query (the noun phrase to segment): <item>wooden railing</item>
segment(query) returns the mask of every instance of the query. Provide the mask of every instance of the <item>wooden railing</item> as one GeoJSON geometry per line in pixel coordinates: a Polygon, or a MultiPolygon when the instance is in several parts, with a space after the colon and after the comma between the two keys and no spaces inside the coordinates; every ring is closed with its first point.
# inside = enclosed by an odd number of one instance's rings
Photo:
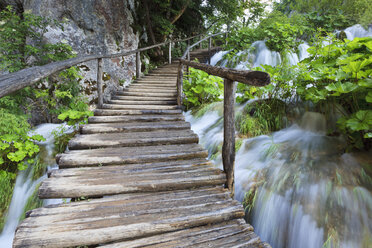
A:
{"type": "Polygon", "coordinates": [[[234,81],[245,84],[259,87],[264,86],[270,83],[270,77],[267,73],[259,71],[239,70],[224,68],[190,61],[190,50],[205,40],[209,40],[209,55],[212,42],[212,38],[223,33],[219,34],[212,35],[203,39],[188,47],[179,62],[177,84],[177,94],[178,92],[177,102],[180,108],[182,106],[183,90],[183,85],[184,65],[192,67],[206,72],[212,75],[224,78],[224,137],[222,151],[222,156],[224,172],[226,173],[227,179],[225,187],[231,191],[232,198],[234,195],[234,175],[235,153],[235,115],[234,111],[235,99],[235,92],[234,81]]]}
{"type": "Polygon", "coordinates": [[[154,45],[122,53],[99,55],[86,55],[62,61],[55,62],[42,66],[37,66],[21,70],[17,72],[0,76],[0,98],[10,94],[33,84],[57,72],[82,63],[94,60],[97,60],[97,82],[98,104],[100,108],[103,104],[103,81],[102,77],[103,71],[103,59],[107,59],[112,58],[128,56],[136,54],[136,78],[140,78],[141,74],[141,70],[140,53],[152,49],[167,45],[169,46],[169,63],[172,63],[172,44],[179,42],[190,41],[190,40],[201,36],[202,35],[197,35],[185,39],[171,40],[154,45]]]}

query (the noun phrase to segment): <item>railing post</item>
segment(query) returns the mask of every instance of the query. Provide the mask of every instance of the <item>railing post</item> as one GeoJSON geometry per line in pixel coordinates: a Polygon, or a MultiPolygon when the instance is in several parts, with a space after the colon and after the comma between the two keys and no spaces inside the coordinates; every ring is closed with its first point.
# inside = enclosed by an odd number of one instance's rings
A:
{"type": "Polygon", "coordinates": [[[169,64],[173,63],[172,62],[172,43],[170,40],[169,45],[169,64]]]}
{"type": "Polygon", "coordinates": [[[225,186],[227,188],[231,191],[231,196],[234,197],[234,174],[235,152],[235,128],[234,121],[235,115],[234,111],[235,99],[235,91],[234,82],[228,79],[224,79],[224,138],[222,150],[223,167],[226,174],[227,180],[225,186]]]}
{"type": "MultiPolygon", "coordinates": [[[[191,60],[190,55],[190,50],[188,50],[187,55],[187,60],[190,61],[191,60]]],[[[190,74],[190,70],[188,65],[186,68],[187,73],[188,77],[190,74]]],[[[191,83],[191,79],[189,76],[189,82],[191,83]]]]}
{"type": "Polygon", "coordinates": [[[212,37],[209,38],[208,47],[208,64],[212,63],[211,62],[211,51],[212,41],[212,37]]]}
{"type": "Polygon", "coordinates": [[[179,63],[178,69],[177,86],[177,104],[180,109],[182,107],[182,103],[183,85],[183,71],[184,67],[181,61],[179,63]]]}
{"type": "Polygon", "coordinates": [[[136,79],[139,79],[141,75],[141,65],[140,56],[140,52],[137,52],[136,55],[136,79]]]}
{"type": "Polygon", "coordinates": [[[101,58],[98,59],[97,68],[97,84],[98,102],[98,106],[100,109],[103,105],[103,59],[101,58]]]}

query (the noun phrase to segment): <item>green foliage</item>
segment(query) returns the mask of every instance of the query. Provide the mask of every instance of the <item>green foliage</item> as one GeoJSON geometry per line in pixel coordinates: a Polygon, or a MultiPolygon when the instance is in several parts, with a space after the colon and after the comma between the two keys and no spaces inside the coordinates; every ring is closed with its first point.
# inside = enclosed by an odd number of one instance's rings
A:
{"type": "Polygon", "coordinates": [[[73,125],[85,123],[87,122],[88,117],[93,115],[93,112],[91,111],[79,111],[70,109],[65,112],[64,112],[58,116],[59,119],[63,121],[69,120],[68,121],[68,125],[73,125]]]}
{"type": "Polygon", "coordinates": [[[20,218],[20,221],[24,220],[26,216],[26,213],[31,210],[42,207],[43,205],[43,200],[39,199],[38,195],[38,191],[40,186],[40,184],[38,184],[35,189],[33,193],[27,200],[27,202],[24,208],[23,213],[20,218]]]}
{"type": "Polygon", "coordinates": [[[30,129],[26,116],[22,115],[16,115],[9,112],[6,109],[0,108],[0,168],[7,171],[14,172],[18,170],[23,170],[27,167],[27,163],[33,163],[33,159],[39,151],[38,145],[34,144],[34,141],[40,141],[45,139],[39,135],[29,135],[28,133],[30,129]]]}
{"type": "Polygon", "coordinates": [[[15,173],[9,172],[2,170],[0,170],[0,230],[2,230],[5,222],[5,214],[7,211],[12,197],[13,191],[16,175],[15,173]]]}
{"type": "Polygon", "coordinates": [[[295,39],[301,35],[302,35],[302,31],[301,27],[288,23],[284,23],[274,22],[263,30],[264,35],[266,40],[266,44],[269,49],[275,51],[281,52],[291,50],[295,50],[299,44],[295,39]]]}
{"type": "Polygon", "coordinates": [[[300,64],[298,68],[301,72],[296,79],[296,85],[297,93],[305,99],[321,104],[325,101],[339,103],[346,111],[347,115],[342,118],[338,121],[339,127],[342,132],[348,135],[349,141],[357,148],[368,148],[370,144],[369,138],[372,127],[372,115],[370,99],[372,88],[371,80],[372,70],[372,38],[369,37],[365,38],[356,38],[352,41],[342,41],[335,39],[328,38],[329,45],[323,46],[323,39],[321,39],[310,48],[308,50],[311,56],[300,64]]]}
{"type": "Polygon", "coordinates": [[[223,81],[221,78],[209,75],[208,73],[196,69],[190,68],[190,75],[188,75],[186,80],[184,80],[184,93],[186,97],[183,102],[187,109],[198,107],[204,104],[219,101],[223,93],[223,81]]]}

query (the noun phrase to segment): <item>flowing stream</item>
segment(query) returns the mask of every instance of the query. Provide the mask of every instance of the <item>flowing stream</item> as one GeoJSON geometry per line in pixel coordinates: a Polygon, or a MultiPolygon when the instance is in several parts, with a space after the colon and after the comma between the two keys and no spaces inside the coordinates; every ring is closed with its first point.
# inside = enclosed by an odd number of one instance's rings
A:
{"type": "MultiPolygon", "coordinates": [[[[27,202],[34,192],[37,186],[42,180],[46,178],[46,174],[37,180],[33,180],[32,175],[33,166],[29,166],[27,170],[20,171],[17,176],[12,198],[10,206],[7,215],[5,224],[1,234],[0,235],[0,248],[11,248],[16,228],[23,213],[27,202]]],[[[41,146],[41,151],[39,155],[40,160],[41,160],[48,165],[48,170],[54,169],[58,168],[53,155],[54,141],[54,137],[52,133],[54,130],[58,130],[63,124],[43,124],[36,127],[33,133],[42,135],[46,140],[39,143],[41,146]]],[[[44,200],[43,204],[48,205],[62,202],[58,199],[51,200],[44,200]]],[[[66,125],[66,132],[72,131],[66,125]]]]}
{"type": "MultiPolygon", "coordinates": [[[[269,242],[273,248],[320,248],[324,247],[361,248],[372,248],[372,181],[364,169],[372,164],[372,157],[370,153],[352,154],[344,153],[346,141],[339,137],[332,137],[326,136],[327,119],[320,113],[300,111],[298,120],[286,128],[272,134],[243,139],[241,147],[236,153],[235,174],[236,200],[245,201],[248,221],[254,226],[255,230],[263,240],[269,242]]],[[[223,139],[223,103],[211,104],[209,110],[199,117],[192,116],[190,112],[186,113],[186,120],[190,122],[193,130],[199,135],[201,144],[207,148],[210,154],[215,154],[221,147],[223,139]]],[[[270,51],[266,46],[264,41],[258,41],[252,44],[255,49],[246,56],[246,60],[234,66],[238,69],[245,69],[258,66],[262,64],[277,65],[281,62],[280,54],[270,51]]],[[[372,30],[365,31],[359,24],[344,30],[349,40],[358,37],[372,36],[372,30]]],[[[299,46],[299,54],[288,54],[289,64],[295,64],[308,56],[308,44],[304,43],[299,46]]],[[[221,51],[212,58],[212,64],[226,66],[227,62],[222,60],[227,51],[221,51]]],[[[218,167],[222,168],[221,153],[210,157],[218,167]]],[[[244,106],[235,106],[236,113],[240,112],[244,106]]]]}

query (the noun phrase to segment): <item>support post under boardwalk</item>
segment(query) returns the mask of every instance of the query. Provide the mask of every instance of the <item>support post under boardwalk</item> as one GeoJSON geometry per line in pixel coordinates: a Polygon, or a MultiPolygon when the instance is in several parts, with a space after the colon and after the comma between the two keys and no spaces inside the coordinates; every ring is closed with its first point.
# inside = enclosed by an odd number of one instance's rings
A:
{"type": "Polygon", "coordinates": [[[222,151],[223,167],[227,177],[227,179],[225,187],[231,191],[231,196],[234,197],[234,174],[235,152],[235,127],[234,120],[235,116],[234,112],[235,98],[235,89],[234,84],[232,80],[224,79],[224,139],[222,151]]]}
{"type": "Polygon", "coordinates": [[[97,70],[97,84],[98,102],[98,107],[102,107],[103,105],[103,59],[101,58],[98,59],[97,70]]]}

